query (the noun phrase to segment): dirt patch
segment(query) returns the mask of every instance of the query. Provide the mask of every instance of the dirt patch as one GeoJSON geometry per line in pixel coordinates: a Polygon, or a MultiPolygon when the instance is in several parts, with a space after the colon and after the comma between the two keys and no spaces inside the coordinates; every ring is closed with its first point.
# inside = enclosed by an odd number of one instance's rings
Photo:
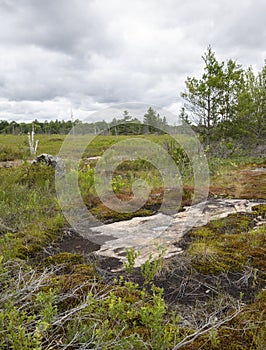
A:
{"type": "Polygon", "coordinates": [[[242,185],[239,190],[239,198],[258,198],[265,199],[266,197],[266,168],[257,168],[253,169],[240,171],[240,182],[242,185]]]}
{"type": "Polygon", "coordinates": [[[210,196],[217,196],[238,198],[253,199],[266,199],[266,164],[264,164],[259,167],[256,165],[252,165],[240,168],[232,173],[228,174],[221,175],[218,179],[214,180],[214,182],[210,187],[210,196]]]}
{"type": "Polygon", "coordinates": [[[68,229],[58,241],[54,243],[53,248],[56,253],[61,252],[77,253],[79,254],[86,255],[98,250],[101,246],[97,244],[92,242],[87,239],[86,239],[73,230],[72,229],[68,229]]]}
{"type": "Polygon", "coordinates": [[[11,168],[19,166],[20,166],[25,162],[22,160],[14,160],[12,161],[1,161],[0,164],[0,168],[11,168]]]}
{"type": "Polygon", "coordinates": [[[50,246],[45,249],[42,253],[38,255],[38,261],[41,260],[46,259],[47,257],[62,253],[68,253],[77,254],[87,259],[96,266],[96,268],[99,274],[109,279],[114,274],[108,271],[119,269],[121,269],[123,266],[120,260],[112,257],[97,256],[93,253],[100,249],[100,245],[92,242],[85,238],[80,235],[72,229],[67,229],[61,237],[50,246]]]}

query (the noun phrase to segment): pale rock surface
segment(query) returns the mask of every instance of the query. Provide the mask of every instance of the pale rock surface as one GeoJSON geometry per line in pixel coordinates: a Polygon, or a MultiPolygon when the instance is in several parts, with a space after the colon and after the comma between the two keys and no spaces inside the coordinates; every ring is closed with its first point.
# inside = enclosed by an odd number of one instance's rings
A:
{"type": "Polygon", "coordinates": [[[118,258],[122,261],[126,261],[126,250],[131,247],[140,253],[136,260],[135,266],[139,266],[146,261],[150,254],[154,257],[158,256],[163,248],[165,252],[164,257],[167,258],[182,252],[181,248],[176,244],[189,229],[205,225],[209,221],[225,217],[232,213],[245,212],[251,212],[253,206],[259,204],[259,202],[254,202],[243,199],[213,199],[187,208],[183,211],[171,216],[159,213],[149,217],[137,217],[130,220],[103,225],[91,228],[92,232],[98,237],[111,237],[110,239],[103,242],[100,249],[95,253],[101,256],[118,258]]]}

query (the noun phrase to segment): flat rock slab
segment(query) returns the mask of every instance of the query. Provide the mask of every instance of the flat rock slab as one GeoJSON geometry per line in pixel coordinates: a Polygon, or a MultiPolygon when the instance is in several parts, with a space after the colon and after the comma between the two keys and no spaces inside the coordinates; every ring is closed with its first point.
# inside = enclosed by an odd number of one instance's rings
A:
{"type": "Polygon", "coordinates": [[[106,237],[111,236],[113,239],[103,242],[96,254],[103,256],[116,258],[122,261],[126,261],[126,253],[128,248],[133,248],[140,253],[136,260],[135,266],[139,266],[146,261],[150,254],[154,257],[158,256],[163,248],[165,252],[164,257],[167,258],[182,252],[181,248],[176,245],[187,231],[188,232],[191,228],[202,226],[213,220],[225,217],[233,213],[244,212],[251,212],[253,206],[261,203],[246,200],[234,199],[214,199],[187,208],[183,211],[171,216],[161,213],[148,217],[137,217],[127,221],[123,221],[99,226],[91,228],[92,232],[99,237],[106,237]]]}

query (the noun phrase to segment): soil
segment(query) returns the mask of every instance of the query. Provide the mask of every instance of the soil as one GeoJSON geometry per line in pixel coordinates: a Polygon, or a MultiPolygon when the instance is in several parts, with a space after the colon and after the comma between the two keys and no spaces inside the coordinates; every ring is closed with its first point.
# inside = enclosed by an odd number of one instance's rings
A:
{"type": "Polygon", "coordinates": [[[92,254],[100,249],[100,245],[90,241],[91,240],[86,239],[72,229],[68,228],[65,229],[63,234],[58,240],[54,242],[48,247],[40,254],[34,259],[37,261],[44,259],[49,256],[65,252],[83,255],[85,257],[91,262],[95,263],[100,274],[105,274],[104,271],[110,271],[113,269],[119,269],[123,266],[120,260],[110,257],[103,257],[92,254]]]}
{"type": "Polygon", "coordinates": [[[233,172],[228,174],[224,174],[217,183],[210,186],[210,195],[213,196],[229,197],[233,198],[258,199],[266,199],[266,160],[261,166],[253,165],[242,167],[233,172]]]}
{"type": "Polygon", "coordinates": [[[25,162],[22,160],[14,160],[10,161],[0,161],[0,168],[11,168],[15,167],[20,166],[25,162]]]}
{"type": "Polygon", "coordinates": [[[97,244],[90,241],[90,240],[86,239],[70,228],[66,228],[68,229],[64,229],[64,233],[63,234],[57,241],[53,242],[51,246],[47,247],[46,250],[49,255],[53,255],[59,253],[64,252],[80,254],[86,256],[100,249],[100,245],[97,244]]]}
{"type": "Polygon", "coordinates": [[[100,249],[100,245],[97,244],[92,242],[87,239],[86,239],[71,229],[67,229],[69,230],[65,230],[65,232],[58,242],[56,242],[55,247],[54,247],[56,251],[60,252],[79,253],[77,254],[87,255],[100,249]]]}

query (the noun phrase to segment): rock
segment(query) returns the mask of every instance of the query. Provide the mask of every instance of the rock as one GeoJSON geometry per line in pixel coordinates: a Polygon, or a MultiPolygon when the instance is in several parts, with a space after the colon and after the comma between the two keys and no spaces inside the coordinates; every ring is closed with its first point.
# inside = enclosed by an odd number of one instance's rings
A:
{"type": "Polygon", "coordinates": [[[33,160],[31,164],[38,164],[43,163],[49,166],[53,166],[55,168],[59,162],[60,158],[55,156],[43,153],[44,154],[40,154],[42,155],[37,156],[35,160],[33,160]]]}
{"type": "Polygon", "coordinates": [[[92,157],[88,157],[84,159],[84,163],[88,163],[92,161],[98,160],[102,158],[101,156],[94,156],[92,157]]]}
{"type": "MultiPolygon", "coordinates": [[[[101,246],[95,255],[115,258],[121,261],[126,261],[126,253],[128,248],[133,248],[140,253],[135,262],[135,266],[139,266],[147,260],[151,253],[155,259],[162,248],[164,251],[164,258],[168,258],[175,255],[182,253],[182,249],[177,245],[180,240],[189,229],[202,226],[206,224],[210,221],[222,218],[234,213],[251,213],[253,205],[254,206],[260,203],[256,202],[252,202],[245,199],[212,199],[198,205],[187,207],[185,211],[170,215],[159,213],[149,217],[136,217],[130,220],[97,226],[91,228],[90,240],[103,238],[103,242],[100,243],[101,246]],[[106,240],[109,235],[112,239],[106,240]]],[[[259,220],[258,226],[263,224],[262,220],[259,220]]]]}

